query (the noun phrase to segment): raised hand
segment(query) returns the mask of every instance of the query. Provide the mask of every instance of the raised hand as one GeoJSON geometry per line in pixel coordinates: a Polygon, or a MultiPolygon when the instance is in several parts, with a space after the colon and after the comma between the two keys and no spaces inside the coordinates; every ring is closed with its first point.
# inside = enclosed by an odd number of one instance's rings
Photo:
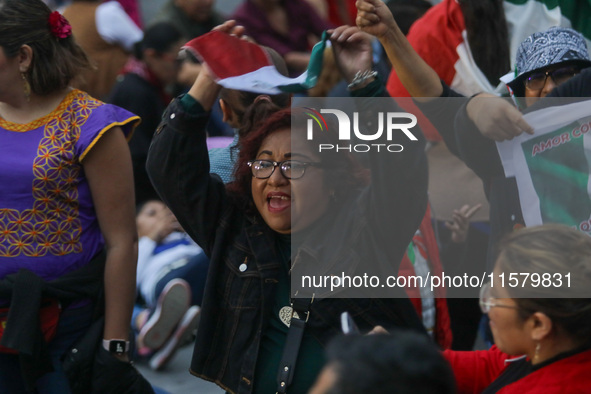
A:
{"type": "Polygon", "coordinates": [[[397,25],[391,12],[387,6],[380,0],[357,0],[356,4],[358,11],[356,21],[357,26],[363,31],[379,38],[383,37],[393,29],[397,28],[397,25]]]}
{"type": "Polygon", "coordinates": [[[218,31],[232,35],[234,35],[240,38],[249,39],[245,34],[245,28],[242,26],[236,24],[238,23],[234,20],[228,20],[222,24],[217,26],[212,29],[212,31],[218,31]]]}
{"type": "MultiPolygon", "coordinates": [[[[356,73],[360,71],[367,71],[372,69],[372,56],[371,37],[365,33],[361,32],[358,28],[344,25],[330,31],[331,34],[330,39],[333,49],[337,66],[339,70],[349,84],[354,78],[356,73]]],[[[358,88],[364,87],[361,84],[358,88]]],[[[368,79],[367,83],[372,82],[368,79]]]]}
{"type": "Polygon", "coordinates": [[[138,215],[136,219],[139,237],[147,236],[157,243],[161,242],[164,238],[174,231],[181,231],[178,221],[172,212],[163,203],[149,203],[150,205],[143,209],[138,215]]]}
{"type": "MultiPolygon", "coordinates": [[[[202,68],[197,77],[197,78],[187,93],[198,101],[206,111],[210,110],[216,101],[221,88],[215,81],[215,76],[207,65],[206,63],[202,63],[202,68]]],[[[213,28],[212,31],[217,31],[238,37],[247,41],[253,41],[245,35],[245,27],[237,25],[236,21],[232,20],[229,20],[213,28]]]]}
{"type": "Polygon", "coordinates": [[[472,207],[466,204],[458,210],[454,210],[452,220],[445,223],[446,228],[448,228],[452,233],[451,238],[454,243],[462,243],[466,240],[469,228],[469,220],[482,206],[482,204],[478,204],[472,207]]]}

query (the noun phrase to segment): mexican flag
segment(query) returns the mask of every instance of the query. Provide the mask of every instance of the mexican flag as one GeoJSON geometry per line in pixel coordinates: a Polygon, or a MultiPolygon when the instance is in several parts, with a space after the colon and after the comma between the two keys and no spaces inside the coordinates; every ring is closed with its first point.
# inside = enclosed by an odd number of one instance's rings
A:
{"type": "Polygon", "coordinates": [[[316,85],[322,66],[323,54],[329,36],[324,32],[320,41],[313,47],[308,68],[303,74],[295,78],[290,78],[281,74],[273,64],[267,51],[261,46],[229,34],[216,31],[212,31],[190,41],[184,45],[183,49],[191,51],[197,58],[206,63],[215,76],[217,83],[226,88],[264,94],[278,94],[284,92],[303,92],[316,85]]]}
{"type": "MultiPolygon", "coordinates": [[[[457,91],[468,96],[479,92],[506,93],[505,85],[492,86],[475,63],[469,48],[463,15],[457,0],[445,0],[433,7],[411,27],[408,36],[410,43],[421,56],[438,74],[443,81],[457,91]]],[[[579,31],[587,38],[588,44],[591,44],[591,0],[504,0],[504,7],[510,41],[511,64],[515,64],[516,49],[524,39],[535,32],[545,30],[553,26],[571,27],[579,31]]],[[[395,72],[392,72],[387,85],[388,90],[393,97],[408,97],[409,95],[402,85],[395,72]]]]}

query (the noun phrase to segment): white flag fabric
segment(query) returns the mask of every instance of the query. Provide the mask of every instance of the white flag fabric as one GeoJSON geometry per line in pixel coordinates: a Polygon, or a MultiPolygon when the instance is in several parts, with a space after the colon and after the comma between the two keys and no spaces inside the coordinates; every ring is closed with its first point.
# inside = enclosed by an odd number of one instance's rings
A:
{"type": "Polygon", "coordinates": [[[526,226],[540,225],[544,223],[560,223],[574,227],[581,231],[591,234],[591,184],[590,180],[591,166],[591,100],[550,107],[526,114],[524,118],[534,129],[534,135],[523,134],[511,140],[496,143],[507,176],[515,176],[518,188],[521,207],[526,226]]]}

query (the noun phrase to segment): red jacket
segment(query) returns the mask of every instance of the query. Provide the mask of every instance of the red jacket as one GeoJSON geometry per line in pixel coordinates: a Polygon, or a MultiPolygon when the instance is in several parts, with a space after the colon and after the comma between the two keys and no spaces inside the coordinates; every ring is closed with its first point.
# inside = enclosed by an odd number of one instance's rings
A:
{"type": "MultiPolygon", "coordinates": [[[[587,350],[554,362],[534,371],[513,383],[507,385],[496,393],[500,394],[560,394],[591,393],[591,350],[587,350]]],[[[501,374],[511,361],[520,358],[510,356],[501,351],[494,345],[490,350],[480,351],[455,351],[447,350],[443,352],[444,357],[450,362],[455,375],[458,393],[480,393],[487,387],[501,374]]]]}

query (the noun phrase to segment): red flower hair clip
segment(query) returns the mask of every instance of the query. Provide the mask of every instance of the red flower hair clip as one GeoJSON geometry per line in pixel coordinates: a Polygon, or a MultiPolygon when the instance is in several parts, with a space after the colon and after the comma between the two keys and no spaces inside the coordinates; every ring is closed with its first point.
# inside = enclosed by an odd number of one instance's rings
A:
{"type": "Polygon", "coordinates": [[[53,11],[49,16],[48,22],[49,24],[51,34],[55,36],[56,38],[61,39],[71,36],[72,30],[71,26],[66,18],[57,11],[53,11]]]}

